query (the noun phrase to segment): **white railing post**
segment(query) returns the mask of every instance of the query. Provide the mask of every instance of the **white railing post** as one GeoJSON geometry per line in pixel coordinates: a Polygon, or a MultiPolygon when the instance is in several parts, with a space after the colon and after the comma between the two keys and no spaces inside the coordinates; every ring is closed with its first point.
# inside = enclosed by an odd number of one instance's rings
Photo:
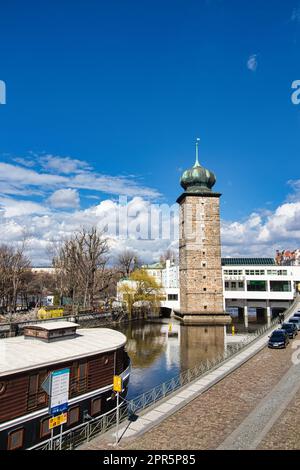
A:
{"type": "Polygon", "coordinates": [[[90,432],[90,424],[88,421],[87,425],[86,434],[86,438],[87,442],[89,442],[90,432]]]}

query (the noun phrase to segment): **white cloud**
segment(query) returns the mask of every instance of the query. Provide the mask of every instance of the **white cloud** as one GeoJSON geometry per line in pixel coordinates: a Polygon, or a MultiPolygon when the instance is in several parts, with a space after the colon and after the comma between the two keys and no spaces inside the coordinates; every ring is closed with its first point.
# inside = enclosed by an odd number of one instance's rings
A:
{"type": "Polygon", "coordinates": [[[293,249],[300,247],[300,202],[286,202],[281,205],[273,212],[267,212],[265,216],[255,213],[251,214],[248,219],[243,222],[228,222],[224,221],[222,224],[222,233],[223,255],[226,256],[274,256],[276,249],[284,249],[288,248],[293,249]]]}
{"type": "Polygon", "coordinates": [[[291,21],[293,21],[299,23],[300,21],[300,8],[299,6],[295,8],[294,7],[291,17],[291,21]]]}
{"type": "MultiPolygon", "coordinates": [[[[33,263],[41,265],[49,262],[47,248],[50,241],[62,239],[69,236],[76,230],[83,226],[97,225],[99,229],[106,229],[114,253],[123,248],[128,247],[137,251],[142,259],[148,262],[159,258],[161,252],[171,246],[176,248],[178,241],[178,211],[174,208],[174,219],[170,234],[167,230],[162,232],[160,217],[163,211],[161,206],[152,204],[151,201],[159,199],[160,194],[154,189],[143,186],[133,177],[103,175],[89,169],[86,162],[63,157],[43,156],[30,155],[36,161],[35,168],[0,162],[0,242],[17,242],[24,230],[31,235],[30,252],[33,263]],[[86,203],[89,197],[95,198],[100,197],[103,192],[114,196],[119,195],[127,196],[129,200],[127,207],[128,213],[125,219],[119,211],[119,201],[109,197],[99,203],[90,198],[90,207],[80,209],[80,198],[84,197],[86,203]],[[42,166],[36,166],[42,157],[42,166]],[[62,172],[62,165],[68,171],[62,172]],[[149,219],[151,213],[151,224],[149,219]]],[[[294,193],[274,211],[266,211],[253,212],[246,220],[222,221],[222,256],[273,256],[276,249],[295,248],[300,246],[300,180],[288,182],[294,193]]],[[[168,206],[165,214],[168,219],[168,206]]]]}
{"type": "Polygon", "coordinates": [[[26,215],[37,214],[43,214],[48,211],[43,205],[29,201],[23,200],[17,200],[12,198],[4,197],[0,197],[0,203],[1,215],[7,218],[12,218],[26,215]]]}
{"type": "Polygon", "coordinates": [[[61,209],[75,209],[79,207],[80,205],[80,200],[79,195],[77,190],[72,189],[68,188],[69,189],[62,189],[55,191],[48,199],[49,204],[50,202],[51,207],[61,209]]]}
{"type": "Polygon", "coordinates": [[[257,55],[258,54],[254,54],[250,56],[247,61],[247,68],[253,72],[255,72],[258,66],[257,55]]]}
{"type": "MultiPolygon", "coordinates": [[[[160,206],[152,207],[150,202],[140,197],[135,197],[129,201],[125,208],[128,212],[128,217],[120,215],[118,202],[108,199],[86,209],[67,212],[63,210],[47,211],[42,207],[31,207],[31,212],[26,207],[22,215],[22,205],[25,201],[15,201],[16,205],[14,212],[10,206],[10,212],[6,213],[5,217],[0,218],[0,238],[2,242],[17,242],[25,229],[29,237],[29,254],[34,265],[49,264],[47,249],[51,241],[65,239],[83,226],[88,227],[96,225],[100,231],[105,229],[112,251],[112,256],[121,249],[128,247],[137,251],[142,259],[147,262],[158,259],[161,253],[169,247],[172,240],[165,238],[148,239],[151,235],[151,231],[148,232],[150,213],[153,221],[152,233],[159,233],[159,218],[160,206]]],[[[178,225],[176,216],[173,224],[178,225]]]]}
{"type": "Polygon", "coordinates": [[[68,158],[59,157],[47,156],[39,158],[41,167],[37,170],[9,163],[0,162],[0,193],[7,194],[23,194],[23,195],[36,193],[44,194],[54,189],[62,189],[71,188],[81,190],[90,190],[109,194],[120,195],[126,195],[132,197],[136,195],[150,197],[150,198],[159,197],[160,193],[155,189],[144,186],[134,177],[115,176],[105,175],[99,173],[88,167],[86,162],[82,162],[68,158]]]}
{"type": "Polygon", "coordinates": [[[21,157],[17,157],[12,160],[26,167],[34,167],[36,163],[34,160],[29,159],[21,157]]]}
{"type": "Polygon", "coordinates": [[[66,177],[59,175],[54,175],[50,174],[42,173],[26,168],[6,163],[0,163],[0,191],[2,191],[2,187],[1,185],[3,182],[7,184],[9,183],[19,188],[23,188],[27,186],[49,186],[51,187],[62,184],[67,184],[68,180],[66,177]]]}
{"type": "Polygon", "coordinates": [[[67,174],[79,173],[85,170],[90,170],[92,169],[87,162],[76,159],[73,159],[69,157],[63,157],[50,155],[46,155],[39,158],[39,162],[40,162],[43,169],[51,171],[60,173],[67,174]]]}
{"type": "MultiPolygon", "coordinates": [[[[148,262],[159,259],[160,254],[169,247],[177,248],[178,212],[175,211],[173,237],[167,236],[163,237],[160,228],[159,215],[161,211],[161,206],[152,204],[147,200],[141,197],[134,197],[128,201],[128,218],[120,216],[118,201],[107,199],[98,204],[82,210],[65,211],[58,209],[52,212],[41,205],[14,200],[10,198],[0,198],[0,203],[5,211],[5,217],[0,218],[0,238],[2,242],[11,242],[18,241],[25,229],[30,236],[29,253],[34,264],[39,265],[49,263],[47,248],[50,241],[64,239],[83,226],[89,227],[95,225],[101,230],[106,228],[112,252],[112,257],[120,250],[126,247],[136,250],[144,261],[148,262]]],[[[222,256],[274,256],[276,249],[295,248],[300,246],[300,201],[289,202],[282,203],[275,211],[252,212],[245,221],[222,221],[222,256]]]]}
{"type": "Polygon", "coordinates": [[[288,184],[292,189],[293,193],[289,194],[287,200],[290,201],[299,201],[300,199],[300,180],[290,180],[289,179],[288,184]]]}

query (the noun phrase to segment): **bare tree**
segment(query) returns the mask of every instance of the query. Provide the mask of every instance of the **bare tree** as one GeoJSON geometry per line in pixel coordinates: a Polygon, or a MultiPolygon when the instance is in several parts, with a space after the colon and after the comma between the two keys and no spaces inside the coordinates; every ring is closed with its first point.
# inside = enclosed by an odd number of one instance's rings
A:
{"type": "Polygon", "coordinates": [[[1,306],[4,313],[8,310],[8,306],[10,301],[12,292],[11,279],[11,268],[13,253],[13,249],[7,245],[2,244],[0,247],[0,292],[1,306]]]}
{"type": "Polygon", "coordinates": [[[15,246],[1,245],[0,248],[0,300],[2,309],[8,311],[11,317],[12,313],[16,311],[18,295],[22,284],[22,279],[30,267],[30,260],[25,255],[25,241],[23,241],[21,245],[16,247],[15,246]]]}
{"type": "Polygon", "coordinates": [[[95,294],[101,290],[105,289],[109,281],[104,279],[109,278],[106,268],[108,248],[107,240],[103,235],[103,233],[98,231],[95,226],[89,229],[83,228],[77,232],[71,237],[63,242],[57,254],[53,259],[53,264],[59,274],[60,283],[64,285],[63,289],[72,299],[73,305],[78,304],[84,307],[93,307],[95,294]]]}
{"type": "Polygon", "coordinates": [[[136,254],[133,250],[126,249],[119,253],[119,254],[117,258],[117,267],[120,273],[125,277],[129,277],[133,271],[139,268],[140,266],[140,262],[136,254]]]}
{"type": "Polygon", "coordinates": [[[23,298],[23,301],[27,308],[31,305],[35,307],[42,305],[42,300],[47,294],[56,292],[55,275],[51,273],[45,272],[36,272],[28,271],[22,280],[21,291],[20,291],[23,298]]]}
{"type": "Polygon", "coordinates": [[[160,259],[161,264],[165,265],[167,260],[170,260],[172,264],[173,263],[176,263],[178,260],[178,256],[175,251],[171,250],[173,249],[168,249],[163,253],[161,254],[160,259]]]}
{"type": "Polygon", "coordinates": [[[31,264],[29,259],[24,255],[25,247],[25,240],[21,246],[15,249],[12,257],[11,270],[12,294],[12,304],[10,307],[10,311],[16,312],[17,297],[18,291],[20,287],[22,277],[26,272],[29,268],[31,264]]]}

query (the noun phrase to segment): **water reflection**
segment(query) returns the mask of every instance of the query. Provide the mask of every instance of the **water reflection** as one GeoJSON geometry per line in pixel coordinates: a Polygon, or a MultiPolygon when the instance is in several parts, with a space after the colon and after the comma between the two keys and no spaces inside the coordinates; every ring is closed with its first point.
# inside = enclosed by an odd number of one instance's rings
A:
{"type": "Polygon", "coordinates": [[[161,333],[161,325],[142,322],[136,322],[119,329],[127,336],[127,341],[126,348],[128,353],[135,368],[148,368],[163,353],[166,348],[166,344],[165,337],[159,333],[161,333]]]}
{"type": "Polygon", "coordinates": [[[211,326],[207,327],[201,326],[189,326],[181,325],[180,328],[181,333],[180,336],[180,347],[181,371],[186,370],[200,364],[202,362],[208,360],[212,360],[220,354],[224,352],[225,343],[224,338],[224,326],[211,326]]]}
{"type": "Polygon", "coordinates": [[[127,336],[127,350],[130,356],[132,363],[132,372],[129,385],[128,398],[131,398],[144,392],[159,384],[168,380],[185,370],[194,366],[207,359],[213,359],[215,356],[224,351],[224,327],[183,326],[174,319],[162,319],[155,322],[137,322],[117,328],[127,336]]]}

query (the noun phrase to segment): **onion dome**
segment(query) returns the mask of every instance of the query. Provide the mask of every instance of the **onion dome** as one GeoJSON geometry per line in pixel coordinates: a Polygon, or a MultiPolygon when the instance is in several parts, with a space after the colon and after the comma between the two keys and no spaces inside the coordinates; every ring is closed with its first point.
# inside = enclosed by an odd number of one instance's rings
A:
{"type": "Polygon", "coordinates": [[[216,181],[216,178],[213,172],[201,166],[198,159],[198,144],[201,139],[197,139],[196,144],[196,160],[194,165],[191,169],[185,170],[181,177],[180,183],[186,192],[191,193],[197,193],[210,192],[216,181]]]}

